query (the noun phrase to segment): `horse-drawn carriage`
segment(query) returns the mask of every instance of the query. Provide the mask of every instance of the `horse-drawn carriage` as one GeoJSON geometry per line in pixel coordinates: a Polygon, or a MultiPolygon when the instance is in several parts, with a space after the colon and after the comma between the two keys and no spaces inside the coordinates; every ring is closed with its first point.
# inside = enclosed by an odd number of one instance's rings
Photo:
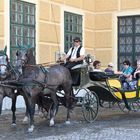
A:
{"type": "Polygon", "coordinates": [[[103,103],[105,102],[112,103],[113,106],[116,102],[117,103],[119,107],[123,112],[127,113],[131,111],[135,111],[139,109],[140,108],[139,99],[139,92],[140,82],[138,79],[137,87],[133,90],[124,90],[121,81],[117,75],[113,75],[99,80],[100,79],[96,80],[96,79],[94,80],[95,77],[92,77],[93,72],[92,74],[91,72],[92,81],[93,80],[97,82],[92,86],[89,87],[90,90],[95,92],[97,95],[99,100],[99,104],[103,107],[104,105],[103,103]]]}
{"type": "MultiPolygon", "coordinates": [[[[60,104],[65,106],[68,109],[67,114],[67,120],[69,123],[70,117],[70,110],[75,106],[81,107],[85,121],[92,122],[97,118],[99,105],[103,106],[103,102],[105,101],[114,103],[118,103],[119,107],[124,111],[128,110],[134,110],[139,109],[139,88],[135,90],[131,91],[123,91],[121,83],[117,78],[110,78],[115,75],[107,75],[103,73],[94,72],[90,72],[88,67],[88,63],[84,64],[76,65],[78,66],[73,67],[71,75],[68,69],[60,65],[55,65],[48,68],[44,67],[41,65],[36,65],[32,49],[27,50],[17,51],[16,66],[12,66],[10,63],[0,64],[0,70],[4,64],[8,70],[5,70],[5,73],[0,75],[6,75],[6,77],[1,81],[0,86],[2,92],[0,92],[0,109],[1,107],[4,96],[10,96],[12,99],[13,123],[15,124],[16,119],[15,114],[15,109],[16,97],[20,94],[23,96],[25,101],[28,115],[30,119],[28,132],[32,132],[34,129],[34,120],[35,104],[37,104],[48,111],[50,115],[50,126],[54,125],[54,118],[60,104]]],[[[139,87],[140,83],[138,81],[138,87],[139,87]]],[[[5,61],[8,60],[4,57],[5,61]]]]}
{"type": "Polygon", "coordinates": [[[0,74],[1,77],[6,76],[1,80],[0,85],[1,90],[0,95],[0,110],[2,107],[2,101],[5,96],[12,97],[12,113],[13,111],[12,124],[15,125],[16,123],[16,118],[15,113],[16,109],[15,105],[16,103],[16,99],[18,95],[22,95],[25,101],[26,105],[26,112],[30,119],[28,132],[32,132],[34,128],[34,122],[35,104],[38,104],[38,106],[43,108],[50,113],[50,126],[54,125],[54,118],[58,109],[59,104],[63,105],[68,109],[67,114],[67,123],[70,119],[70,112],[72,108],[73,110],[74,105],[82,107],[83,114],[86,120],[91,122],[96,118],[98,110],[98,102],[96,94],[83,86],[89,81],[88,72],[88,65],[83,65],[77,68],[74,68],[73,73],[77,75],[78,71],[78,81],[74,83],[72,81],[71,75],[68,69],[58,64],[50,67],[44,67],[41,65],[35,65],[35,59],[34,54],[32,49],[24,49],[26,50],[17,51],[16,56],[16,61],[14,66],[8,61],[6,53],[1,53],[2,58],[5,59],[5,63],[1,63],[0,70],[2,71],[4,64],[5,69],[3,73],[0,74]],[[65,96],[60,96],[60,93],[65,96]],[[77,91],[74,94],[73,91],[77,91]]]}

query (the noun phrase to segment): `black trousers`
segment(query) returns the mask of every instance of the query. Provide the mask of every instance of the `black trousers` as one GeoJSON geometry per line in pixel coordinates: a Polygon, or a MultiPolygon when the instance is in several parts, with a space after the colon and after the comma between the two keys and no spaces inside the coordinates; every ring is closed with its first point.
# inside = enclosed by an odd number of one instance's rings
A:
{"type": "Polygon", "coordinates": [[[82,64],[83,62],[84,61],[79,61],[77,62],[66,62],[64,65],[64,67],[68,68],[69,70],[73,67],[79,64],[82,64]]]}

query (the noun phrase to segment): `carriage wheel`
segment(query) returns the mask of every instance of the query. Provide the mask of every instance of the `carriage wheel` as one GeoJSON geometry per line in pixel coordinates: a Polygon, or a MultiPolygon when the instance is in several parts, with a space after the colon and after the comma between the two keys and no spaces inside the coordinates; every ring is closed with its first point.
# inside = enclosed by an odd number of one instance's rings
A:
{"type": "Polygon", "coordinates": [[[87,122],[94,122],[97,117],[98,113],[99,103],[98,97],[95,92],[91,91],[86,89],[86,93],[84,97],[83,98],[82,107],[82,111],[84,118],[87,122]]]}
{"type": "Polygon", "coordinates": [[[130,103],[131,111],[132,111],[136,112],[140,110],[140,104],[139,100],[135,100],[137,101],[134,101],[130,103]]]}
{"type": "Polygon", "coordinates": [[[138,100],[134,103],[136,103],[136,108],[134,109],[140,110],[140,101],[138,100]]]}
{"type": "Polygon", "coordinates": [[[114,106],[115,102],[110,102],[102,100],[99,100],[99,105],[103,108],[112,108],[114,106]]]}
{"type": "MultiPolygon", "coordinates": [[[[130,113],[130,110],[127,109],[124,102],[118,102],[118,107],[119,105],[120,110],[127,114],[130,113]]],[[[129,102],[128,104],[130,106],[131,106],[129,102]]]]}

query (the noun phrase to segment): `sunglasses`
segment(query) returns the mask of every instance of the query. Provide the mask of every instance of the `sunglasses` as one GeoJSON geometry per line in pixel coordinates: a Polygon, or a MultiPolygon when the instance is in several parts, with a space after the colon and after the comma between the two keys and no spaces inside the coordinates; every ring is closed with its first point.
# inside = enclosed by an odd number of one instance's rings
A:
{"type": "Polygon", "coordinates": [[[73,41],[77,43],[78,42],[80,41],[73,41]]]}

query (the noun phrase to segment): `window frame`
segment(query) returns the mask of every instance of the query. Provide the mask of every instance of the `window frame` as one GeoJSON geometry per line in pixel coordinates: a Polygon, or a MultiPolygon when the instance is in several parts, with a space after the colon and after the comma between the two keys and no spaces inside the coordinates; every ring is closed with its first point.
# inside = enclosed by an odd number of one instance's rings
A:
{"type": "MultiPolygon", "coordinates": [[[[138,52],[137,53],[136,46],[137,45],[139,45],[140,47],[140,43],[138,44],[136,44],[136,37],[139,37],[140,39],[140,30],[137,34],[135,31],[136,31],[136,19],[139,18],[140,20],[140,16],[138,15],[129,15],[125,16],[121,16],[119,17],[118,15],[118,23],[117,21],[118,25],[117,24],[118,28],[118,69],[121,69],[122,62],[119,60],[122,58],[119,58],[124,56],[123,60],[124,58],[124,60],[127,59],[129,60],[130,58],[128,59],[129,55],[130,56],[132,57],[130,61],[131,61],[132,64],[135,68],[136,59],[138,58],[140,51],[138,52]],[[122,33],[121,35],[120,30],[121,26],[120,25],[120,20],[125,20],[130,18],[132,22],[132,32],[128,33],[122,33]],[[131,45],[126,43],[124,44],[125,48],[130,45],[131,46],[132,44],[132,51],[130,53],[126,53],[126,50],[125,52],[121,54],[120,51],[120,46],[121,38],[124,38],[125,40],[125,42],[127,42],[126,40],[127,38],[131,38],[132,43],[131,45]]],[[[123,28],[124,32],[128,32],[125,30],[130,27],[129,26],[128,23],[124,22],[125,23],[124,28],[124,30],[123,28]]],[[[140,23],[138,25],[140,28],[140,23]]]]}
{"type": "Polygon", "coordinates": [[[68,11],[64,11],[64,51],[67,53],[69,49],[73,44],[73,39],[76,37],[80,37],[81,40],[83,40],[83,16],[82,14],[68,11]],[[70,22],[68,22],[71,20],[71,16],[72,18],[72,19],[76,21],[76,19],[79,20],[80,18],[80,21],[81,19],[80,24],[78,20],[77,23],[73,22],[74,21],[70,22]],[[73,28],[76,29],[76,27],[78,31],[76,33],[74,29],[73,31],[73,28]],[[67,26],[67,29],[71,29],[66,31],[66,28],[67,26]],[[68,21],[66,20],[70,20],[68,21]]]}
{"type": "Polygon", "coordinates": [[[21,49],[25,49],[25,47],[32,48],[30,47],[34,47],[34,51],[35,51],[36,45],[36,5],[33,3],[32,3],[25,1],[19,0],[21,1],[17,0],[10,0],[10,60],[11,62],[14,61],[13,54],[16,50],[21,49]],[[21,3],[22,11],[19,12],[18,10],[16,11],[12,10],[12,3],[16,3],[20,5],[21,3]],[[22,21],[23,22],[17,22],[12,20],[12,14],[15,14],[15,17],[18,13],[20,15],[21,13],[22,21]],[[27,5],[29,11],[32,6],[33,8],[33,10],[31,14],[29,13],[32,11],[25,12],[25,8],[27,5]],[[14,36],[16,41],[14,46],[12,43],[12,37],[14,36]],[[29,21],[32,16],[34,18],[33,23],[34,24],[28,24],[31,22],[29,21]],[[12,30],[14,27],[15,25],[16,30],[16,34],[13,35],[12,30]],[[21,32],[22,35],[18,35],[17,33],[18,27],[20,28],[21,32]],[[21,43],[17,42],[18,38],[21,38],[21,43]],[[28,43],[33,43],[32,46],[29,44],[25,44],[27,40],[28,43]],[[25,23],[25,16],[27,16],[28,22],[26,21],[25,23]],[[28,36],[25,36],[25,30],[27,30],[26,35],[28,36]],[[32,37],[31,34],[31,29],[32,31],[32,37]]]}

